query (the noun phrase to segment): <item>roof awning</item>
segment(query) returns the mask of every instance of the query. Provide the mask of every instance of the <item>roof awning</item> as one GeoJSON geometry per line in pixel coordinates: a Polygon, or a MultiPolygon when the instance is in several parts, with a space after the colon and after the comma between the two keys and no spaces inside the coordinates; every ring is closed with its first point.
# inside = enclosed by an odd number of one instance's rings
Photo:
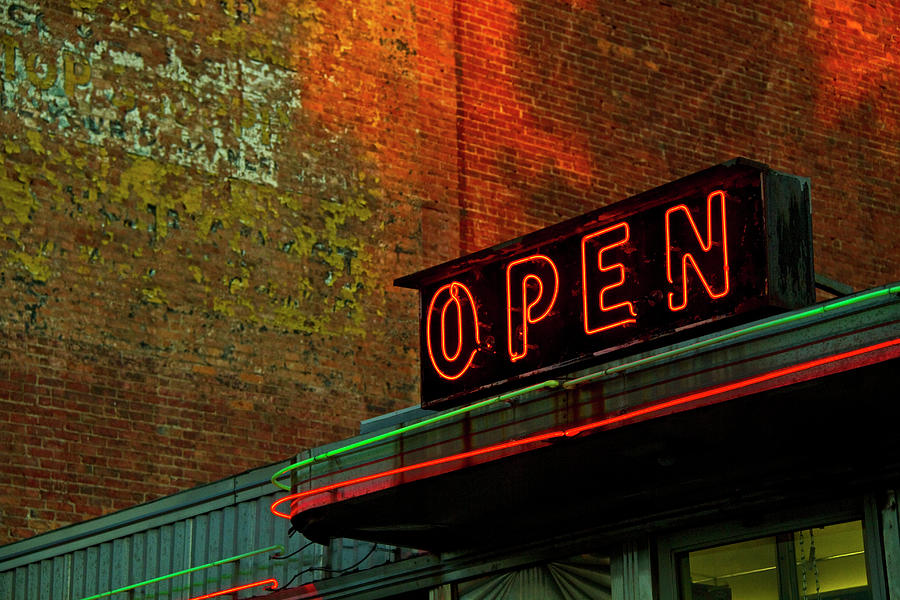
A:
{"type": "Polygon", "coordinates": [[[272,507],[308,538],[347,537],[434,550],[449,550],[491,545],[499,539],[525,542],[586,529],[625,530],[710,511],[739,510],[777,498],[801,500],[827,492],[844,493],[900,476],[900,453],[893,431],[900,413],[893,384],[900,357],[900,286],[894,284],[609,363],[531,388],[523,393],[493,398],[383,432],[306,453],[304,465],[293,469],[293,493],[272,507]]]}

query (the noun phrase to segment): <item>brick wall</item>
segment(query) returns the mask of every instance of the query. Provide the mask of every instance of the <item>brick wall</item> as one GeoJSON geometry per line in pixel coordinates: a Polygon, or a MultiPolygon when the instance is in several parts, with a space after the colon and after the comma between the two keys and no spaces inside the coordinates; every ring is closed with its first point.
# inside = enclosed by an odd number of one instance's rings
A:
{"type": "Polygon", "coordinates": [[[578,1],[430,0],[227,0],[78,0],[35,3],[0,0],[2,165],[0,172],[0,450],[0,544],[287,457],[297,450],[352,435],[360,419],[417,403],[416,301],[411,291],[392,289],[394,277],[514,237],[741,154],[812,179],[817,271],[860,288],[900,279],[896,160],[900,143],[898,9],[861,3],[666,3],[578,1]]]}
{"type": "Polygon", "coordinates": [[[183,1],[167,3],[119,0],[0,4],[2,103],[0,278],[0,425],[3,459],[0,468],[0,544],[288,457],[298,450],[355,434],[360,420],[417,402],[416,304],[412,292],[392,288],[393,278],[456,254],[457,244],[423,245],[422,213],[453,197],[453,188],[426,171],[454,154],[453,120],[435,99],[424,109],[416,74],[416,25],[413,4],[183,1]]]}
{"type": "Polygon", "coordinates": [[[890,3],[817,0],[809,3],[683,2],[617,2],[594,0],[465,0],[457,3],[461,167],[462,248],[469,252],[633,194],[735,156],[751,157],[782,171],[812,177],[816,267],[819,272],[860,289],[900,279],[900,245],[896,166],[900,149],[900,9],[890,3]]]}

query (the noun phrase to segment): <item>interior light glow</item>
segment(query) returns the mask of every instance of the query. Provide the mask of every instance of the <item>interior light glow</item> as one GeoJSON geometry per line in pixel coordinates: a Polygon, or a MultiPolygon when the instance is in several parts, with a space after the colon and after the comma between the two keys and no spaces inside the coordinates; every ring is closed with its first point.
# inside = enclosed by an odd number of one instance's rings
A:
{"type": "Polygon", "coordinates": [[[666,269],[667,279],[670,284],[674,284],[672,273],[672,246],[670,226],[671,215],[680,210],[687,216],[687,220],[701,249],[705,253],[709,252],[713,246],[712,226],[713,212],[713,198],[718,196],[721,215],[721,242],[723,257],[724,287],[721,292],[714,292],[704,276],[693,255],[689,252],[683,252],[681,259],[681,273],[682,303],[677,306],[673,304],[674,293],[669,292],[667,296],[669,309],[673,311],[680,311],[687,307],[688,301],[688,262],[690,262],[710,298],[716,299],[726,296],[729,291],[729,274],[726,218],[725,195],[724,191],[718,190],[709,194],[707,198],[707,210],[706,219],[707,229],[705,242],[702,237],[688,207],[684,204],[680,204],[667,210],[665,214],[666,256],[666,269]]]}
{"type": "Polygon", "coordinates": [[[82,598],[81,600],[94,600],[107,597],[143,586],[148,585],[190,573],[220,565],[238,561],[242,559],[261,554],[276,551],[283,554],[286,551],[282,545],[275,545],[226,558],[210,563],[193,567],[169,574],[157,577],[109,591],[82,598]]]}
{"type": "Polygon", "coordinates": [[[275,501],[270,507],[270,511],[277,516],[288,519],[290,515],[277,509],[280,505],[311,496],[378,479],[509,449],[550,442],[555,439],[577,436],[585,432],[615,425],[692,404],[719,394],[730,392],[776,379],[788,375],[810,370],[825,365],[900,345],[900,337],[884,342],[774,370],[763,374],[638,408],[628,412],[604,418],[584,425],[547,432],[482,448],[355,478],[292,494],[275,501]]]}
{"type": "MultiPolygon", "coordinates": [[[[832,311],[887,295],[900,294],[900,285],[891,287],[878,289],[855,296],[836,300],[808,309],[774,319],[768,320],[646,357],[597,371],[587,375],[564,382],[562,386],[568,390],[601,378],[633,368],[650,364],[719,343],[782,325],[803,320],[832,311]]],[[[276,471],[271,478],[272,484],[285,491],[291,491],[290,487],[278,482],[279,478],[294,470],[325,460],[334,456],[442,421],[536,390],[559,387],[560,383],[555,380],[549,380],[538,384],[486,399],[388,432],[347,445],[295,463],[276,471]]]]}
{"type": "Polygon", "coordinates": [[[272,591],[278,587],[277,579],[271,578],[247,584],[203,595],[190,598],[189,600],[207,600],[207,599],[234,593],[254,587],[261,586],[267,586],[267,591],[272,591]]]}

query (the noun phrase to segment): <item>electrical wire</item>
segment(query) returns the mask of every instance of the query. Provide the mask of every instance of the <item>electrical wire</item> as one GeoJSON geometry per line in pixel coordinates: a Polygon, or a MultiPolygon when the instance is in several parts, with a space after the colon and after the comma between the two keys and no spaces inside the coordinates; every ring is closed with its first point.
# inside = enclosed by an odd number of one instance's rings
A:
{"type": "Polygon", "coordinates": [[[300,571],[296,574],[281,587],[273,591],[282,591],[286,589],[299,577],[307,573],[314,572],[323,572],[331,574],[345,574],[356,569],[366,561],[374,553],[378,546],[378,543],[372,545],[372,547],[364,557],[349,567],[342,569],[331,569],[324,567],[310,567],[300,571]]]}
{"type": "Polygon", "coordinates": [[[315,543],[316,542],[309,542],[300,548],[286,555],[282,555],[278,554],[273,555],[269,558],[276,560],[285,560],[301,552],[315,543]]]}

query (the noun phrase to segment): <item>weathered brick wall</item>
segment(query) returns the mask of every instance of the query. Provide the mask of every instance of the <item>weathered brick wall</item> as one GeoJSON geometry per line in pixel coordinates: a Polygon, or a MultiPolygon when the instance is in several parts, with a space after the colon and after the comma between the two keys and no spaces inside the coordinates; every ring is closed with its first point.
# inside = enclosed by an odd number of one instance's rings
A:
{"type": "Polygon", "coordinates": [[[422,214],[455,197],[454,179],[441,172],[445,153],[455,158],[454,117],[437,97],[420,101],[413,4],[190,0],[167,3],[139,0],[15,3],[0,1],[2,104],[0,276],[0,429],[3,437],[0,476],[0,543],[227,476],[357,432],[359,420],[417,403],[416,303],[412,292],[393,289],[392,279],[458,253],[455,241],[423,246],[422,214]]]}
{"type": "Polygon", "coordinates": [[[900,10],[895,3],[827,0],[804,3],[720,1],[618,2],[595,0],[465,0],[458,3],[462,166],[460,205],[468,217],[462,224],[463,249],[474,250],[630,195],[738,155],[765,162],[782,171],[812,177],[816,270],[860,289],[900,279],[900,222],[896,168],[900,147],[900,10]]]}
{"type": "Polygon", "coordinates": [[[416,300],[410,291],[392,289],[392,278],[552,223],[741,154],[812,179],[817,270],[859,288],[900,279],[897,155],[900,151],[898,11],[886,3],[674,2],[483,0],[225,0],[61,0],[40,3],[0,1],[2,167],[0,171],[0,440],[0,543],[216,479],[355,432],[358,420],[417,402],[416,300]]]}

